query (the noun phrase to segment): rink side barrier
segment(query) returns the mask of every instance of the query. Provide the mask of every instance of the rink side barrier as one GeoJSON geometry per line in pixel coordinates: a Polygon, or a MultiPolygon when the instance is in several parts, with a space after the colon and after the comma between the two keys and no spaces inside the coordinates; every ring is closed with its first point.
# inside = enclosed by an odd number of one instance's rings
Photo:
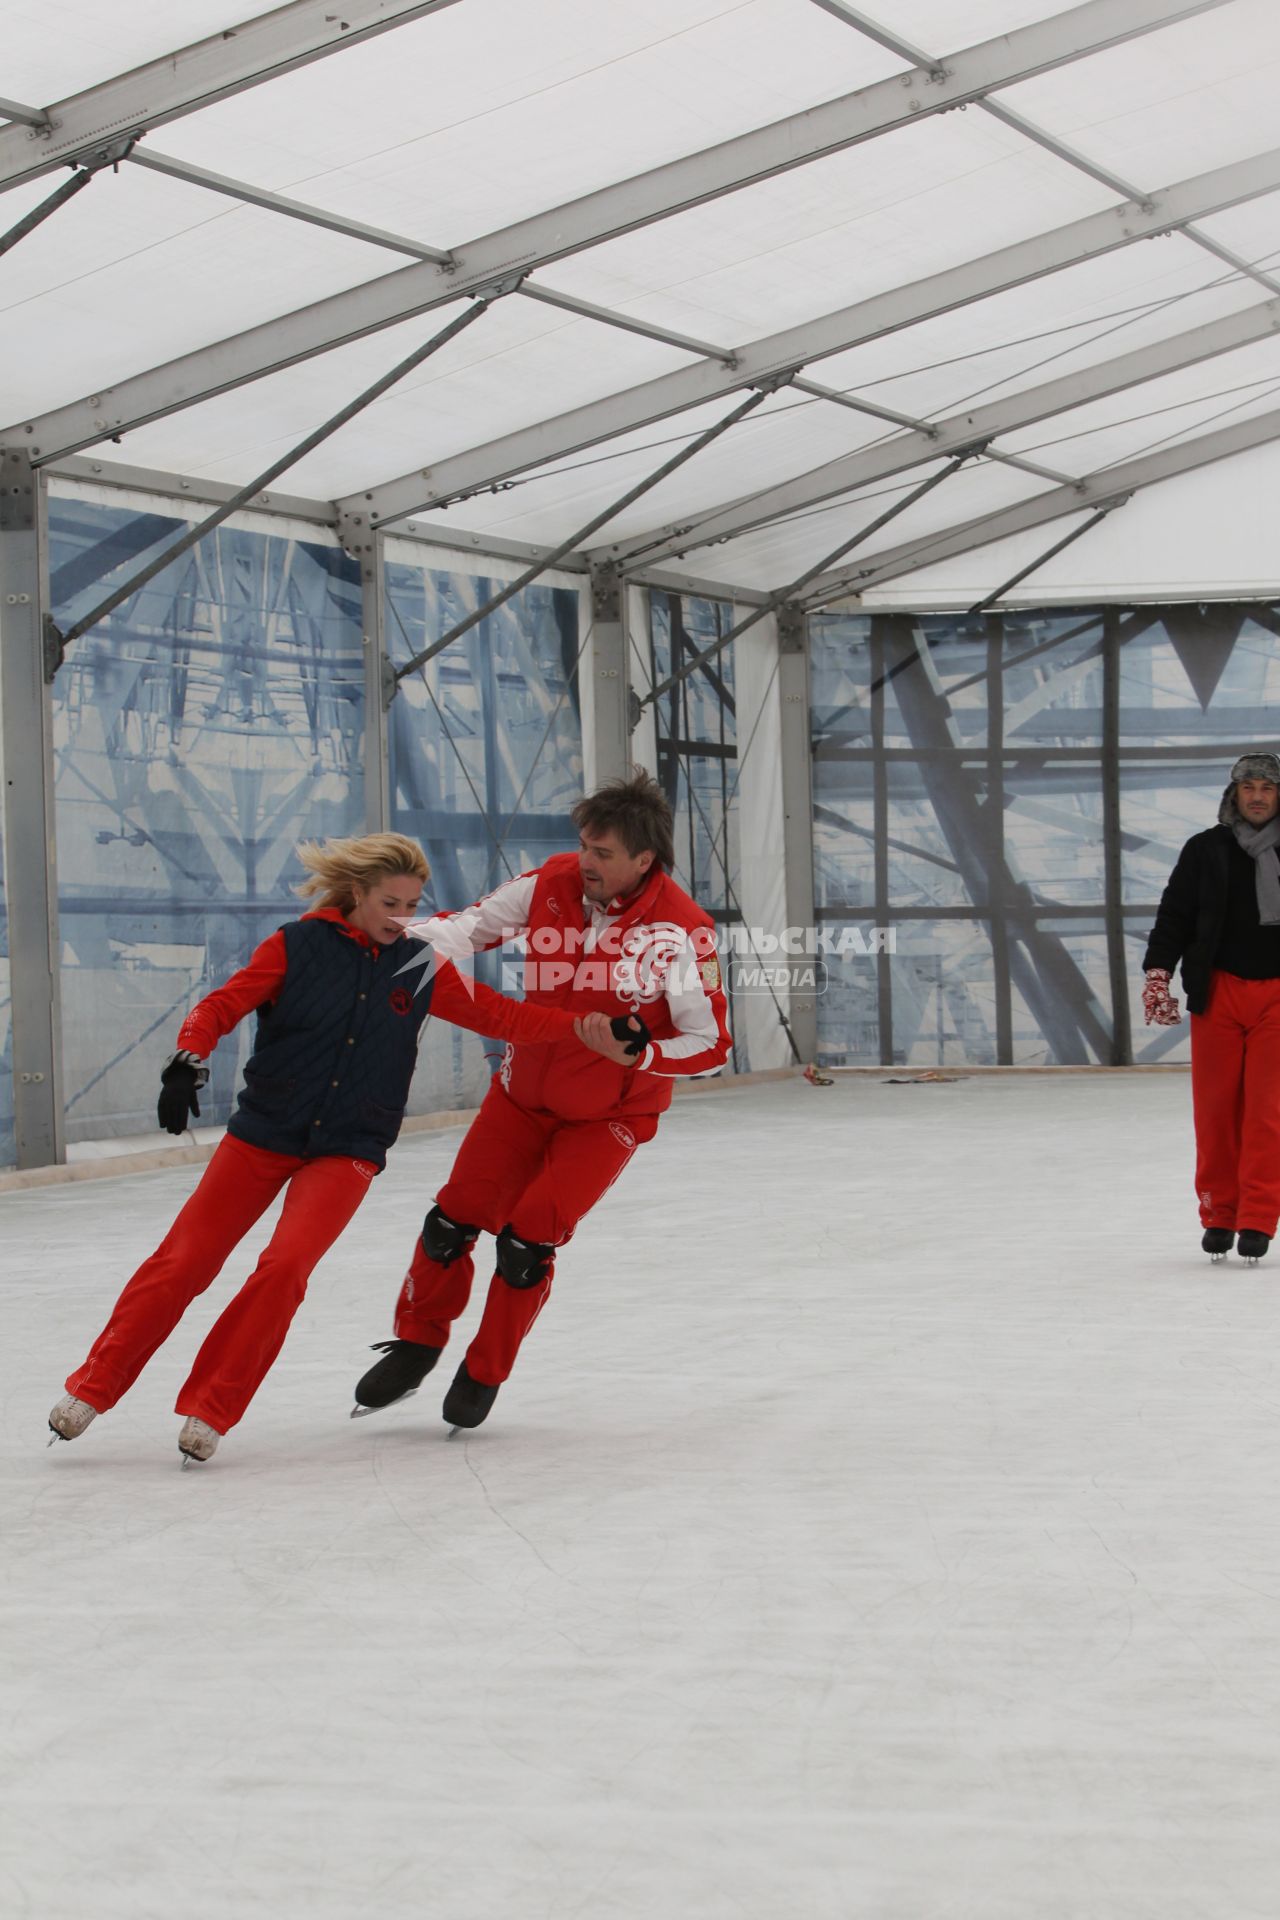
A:
{"type": "MultiPolygon", "coordinates": [[[[131,1150],[123,1140],[87,1143],[69,1150],[76,1156],[65,1164],[24,1170],[10,1169],[0,1171],[0,1194],[74,1182],[122,1177],[175,1167],[207,1163],[223,1137],[224,1128],[199,1128],[194,1144],[169,1146],[158,1145],[131,1150]]],[[[699,1097],[745,1085],[800,1078],[800,1069],[787,1067],[713,1079],[677,1082],[675,1097],[699,1097]]],[[[467,1108],[406,1117],[399,1137],[468,1126],[479,1109],[467,1108]]]]}

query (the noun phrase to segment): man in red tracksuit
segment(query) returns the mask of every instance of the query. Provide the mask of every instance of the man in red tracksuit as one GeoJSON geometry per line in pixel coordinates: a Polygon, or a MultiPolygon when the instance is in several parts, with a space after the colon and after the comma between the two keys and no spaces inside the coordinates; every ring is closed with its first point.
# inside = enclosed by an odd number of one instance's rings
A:
{"type": "Polygon", "coordinates": [[[475,1427],[484,1420],[550,1290],[557,1250],[623,1170],[638,1145],[652,1138],[678,1078],[715,1073],[731,1048],[712,920],[669,876],[674,854],[670,806],[657,783],[640,769],[629,780],[610,782],[571,810],[580,850],[555,856],[458,914],[412,924],[410,930],[453,960],[524,936],[526,1003],[618,1019],[631,1014],[633,1039],[615,1041],[611,1056],[561,1041],[511,1044],[426,1221],[397,1302],[393,1339],[355,1389],[359,1406],[379,1409],[415,1389],[436,1362],[470,1296],[475,1242],[482,1231],[496,1237],[496,1264],[481,1322],[444,1401],[444,1419],[452,1426],[475,1427]]]}

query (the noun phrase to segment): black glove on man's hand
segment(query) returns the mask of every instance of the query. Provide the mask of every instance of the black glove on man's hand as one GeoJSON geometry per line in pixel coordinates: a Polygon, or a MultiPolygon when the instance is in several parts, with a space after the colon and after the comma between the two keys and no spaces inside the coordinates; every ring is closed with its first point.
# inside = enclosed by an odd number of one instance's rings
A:
{"type": "Polygon", "coordinates": [[[632,1056],[640,1056],[651,1043],[651,1034],[645,1023],[638,1014],[613,1017],[610,1023],[613,1037],[621,1043],[626,1043],[626,1052],[632,1056]]]}
{"type": "Polygon", "coordinates": [[[161,1073],[162,1088],[157,1105],[157,1116],[160,1126],[174,1135],[181,1135],[187,1129],[191,1115],[200,1116],[197,1093],[207,1082],[210,1072],[197,1055],[180,1050],[167,1062],[161,1073]]]}

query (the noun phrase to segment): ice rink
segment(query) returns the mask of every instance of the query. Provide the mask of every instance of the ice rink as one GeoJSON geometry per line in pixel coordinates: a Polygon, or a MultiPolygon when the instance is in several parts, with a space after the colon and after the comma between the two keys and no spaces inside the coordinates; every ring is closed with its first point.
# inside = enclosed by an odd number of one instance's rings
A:
{"type": "Polygon", "coordinates": [[[1203,1257],[1191,1191],[1189,1085],[1178,1073],[990,1076],[911,1086],[868,1076],[723,1089],[683,1099],[562,1259],[555,1294],[485,1428],[449,1439],[438,1411],[455,1350],[413,1401],[358,1422],[347,1411],[457,1134],[416,1135],[398,1146],[355,1226],[316,1276],[285,1351],[246,1419],[207,1468],[180,1471],[172,1398],[242,1259],[194,1309],[124,1403],[75,1443],[46,1451],[46,1415],[131,1269],[162,1235],[197,1168],[14,1193],[0,1199],[4,1305],[4,1823],[0,1907],[7,1920],[400,1920],[1254,1920],[1275,1920],[1280,1871],[1275,1795],[1280,1746],[1280,1251],[1256,1270],[1203,1257]]]}

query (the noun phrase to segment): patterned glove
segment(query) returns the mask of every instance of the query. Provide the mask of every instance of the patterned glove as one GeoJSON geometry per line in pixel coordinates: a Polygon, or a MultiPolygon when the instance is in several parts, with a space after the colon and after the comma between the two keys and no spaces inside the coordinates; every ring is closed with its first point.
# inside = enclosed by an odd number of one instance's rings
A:
{"type": "Polygon", "coordinates": [[[191,1113],[199,1118],[198,1090],[205,1085],[209,1077],[209,1070],[199,1057],[184,1050],[174,1053],[161,1072],[162,1088],[157,1105],[157,1116],[160,1126],[174,1135],[181,1135],[187,1128],[191,1113]]]}
{"type": "Polygon", "coordinates": [[[633,1057],[641,1055],[651,1043],[651,1034],[645,1023],[638,1014],[613,1017],[610,1023],[614,1039],[625,1044],[626,1053],[633,1057]]]}
{"type": "Polygon", "coordinates": [[[1145,1023],[1166,1026],[1180,1024],[1181,1016],[1178,999],[1170,993],[1171,972],[1166,969],[1155,968],[1146,970],[1142,999],[1144,1010],[1145,1023]]]}

